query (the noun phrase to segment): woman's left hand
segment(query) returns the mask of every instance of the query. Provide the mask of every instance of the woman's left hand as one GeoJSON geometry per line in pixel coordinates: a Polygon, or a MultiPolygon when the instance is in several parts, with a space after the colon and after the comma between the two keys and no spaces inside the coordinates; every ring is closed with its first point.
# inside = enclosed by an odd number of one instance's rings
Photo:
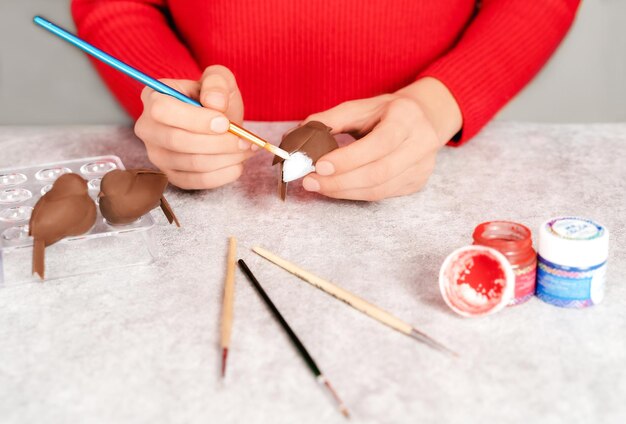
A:
{"type": "Polygon", "coordinates": [[[333,133],[350,133],[358,139],[346,146],[333,151],[318,160],[315,173],[308,175],[303,181],[303,188],[332,198],[371,201],[410,194],[418,191],[425,185],[435,166],[437,152],[461,126],[458,105],[455,116],[448,116],[448,122],[457,120],[456,129],[449,136],[438,131],[432,110],[416,99],[423,90],[417,89],[418,96],[412,97],[413,92],[383,95],[367,99],[348,101],[326,111],[309,116],[305,121],[318,120],[332,128],[333,133]]]}

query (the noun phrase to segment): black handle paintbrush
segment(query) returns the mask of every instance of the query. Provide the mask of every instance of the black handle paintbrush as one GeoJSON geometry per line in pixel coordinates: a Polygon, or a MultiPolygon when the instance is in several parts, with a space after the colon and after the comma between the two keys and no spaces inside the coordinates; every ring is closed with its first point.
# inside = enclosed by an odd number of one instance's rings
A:
{"type": "Polygon", "coordinates": [[[274,316],[278,321],[287,334],[290,340],[296,348],[307,365],[316,378],[317,381],[327,389],[333,398],[338,404],[341,412],[347,419],[350,415],[346,407],[335,391],[330,383],[323,374],[313,359],[297,336],[285,320],[243,260],[239,258],[238,264],[243,273],[245,274],[251,283],[256,289],[274,316]]]}

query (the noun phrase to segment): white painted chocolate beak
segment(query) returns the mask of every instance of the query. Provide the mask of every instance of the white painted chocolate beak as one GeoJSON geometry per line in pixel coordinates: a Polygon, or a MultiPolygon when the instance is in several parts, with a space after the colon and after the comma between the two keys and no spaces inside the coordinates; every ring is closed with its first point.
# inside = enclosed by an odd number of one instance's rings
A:
{"type": "Polygon", "coordinates": [[[294,152],[282,163],[282,178],[285,183],[293,181],[303,177],[315,171],[312,159],[302,152],[294,152]]]}

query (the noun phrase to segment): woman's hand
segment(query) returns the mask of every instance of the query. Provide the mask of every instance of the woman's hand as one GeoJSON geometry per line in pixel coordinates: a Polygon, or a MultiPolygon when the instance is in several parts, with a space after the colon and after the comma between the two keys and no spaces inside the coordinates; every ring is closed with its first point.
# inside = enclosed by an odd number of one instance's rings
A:
{"type": "Polygon", "coordinates": [[[443,84],[432,78],[424,78],[396,93],[360,100],[346,102],[326,111],[309,116],[305,121],[318,120],[333,128],[333,133],[349,133],[358,138],[355,142],[329,153],[318,160],[315,172],[304,178],[303,188],[334,198],[373,201],[414,193],[422,188],[434,170],[437,151],[460,130],[462,122],[461,113],[455,100],[443,84]]]}
{"type": "Polygon", "coordinates": [[[144,89],[141,97],[145,108],[135,126],[135,133],[145,144],[149,160],[168,176],[169,182],[183,189],[205,189],[217,187],[237,180],[243,172],[243,162],[254,154],[250,144],[227,132],[230,120],[236,123],[241,123],[243,119],[243,102],[233,74],[226,68],[218,65],[206,68],[200,81],[180,80],[161,80],[166,84],[188,96],[199,100],[204,107],[202,108],[184,103],[174,98],[157,92],[149,88],[144,89]]]}

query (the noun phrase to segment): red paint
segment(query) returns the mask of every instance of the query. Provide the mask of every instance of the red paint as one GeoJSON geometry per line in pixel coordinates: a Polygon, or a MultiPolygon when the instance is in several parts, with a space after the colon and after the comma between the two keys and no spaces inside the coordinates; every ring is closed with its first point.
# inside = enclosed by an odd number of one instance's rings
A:
{"type": "Polygon", "coordinates": [[[442,295],[447,304],[456,312],[467,317],[474,317],[487,315],[496,312],[506,306],[513,296],[514,280],[514,274],[512,268],[504,255],[490,247],[473,245],[460,248],[448,255],[440,270],[439,284],[442,295]]]}
{"type": "Polygon", "coordinates": [[[522,224],[505,221],[493,221],[483,223],[477,226],[473,234],[474,244],[491,247],[497,250],[505,256],[511,265],[515,274],[514,298],[510,304],[512,305],[522,303],[531,298],[535,291],[535,283],[537,256],[532,244],[532,235],[530,230],[522,224]]]}
{"type": "Polygon", "coordinates": [[[460,273],[459,278],[454,282],[458,285],[467,284],[475,291],[489,298],[501,297],[503,287],[502,283],[505,279],[505,275],[498,261],[486,254],[481,253],[472,257],[465,264],[464,271],[460,273]]]}

